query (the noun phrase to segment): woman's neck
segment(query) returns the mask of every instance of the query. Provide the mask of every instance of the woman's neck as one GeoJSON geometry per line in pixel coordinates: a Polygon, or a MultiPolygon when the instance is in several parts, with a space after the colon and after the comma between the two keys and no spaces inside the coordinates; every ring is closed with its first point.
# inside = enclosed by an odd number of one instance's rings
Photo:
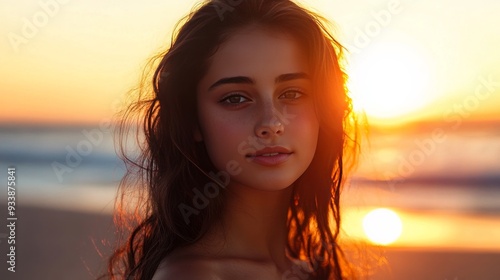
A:
{"type": "Polygon", "coordinates": [[[290,202],[292,191],[291,187],[278,191],[264,191],[241,186],[232,185],[228,187],[226,195],[226,205],[221,223],[216,225],[207,235],[203,243],[216,250],[221,257],[231,257],[245,259],[255,261],[270,262],[274,263],[279,270],[286,270],[290,266],[290,262],[286,257],[285,252],[288,232],[286,223],[287,219],[287,213],[290,202]]]}

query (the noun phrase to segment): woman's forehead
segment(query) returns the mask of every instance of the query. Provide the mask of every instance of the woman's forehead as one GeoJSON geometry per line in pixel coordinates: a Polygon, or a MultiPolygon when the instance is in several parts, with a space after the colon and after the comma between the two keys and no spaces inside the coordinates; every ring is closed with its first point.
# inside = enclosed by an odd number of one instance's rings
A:
{"type": "Polygon", "coordinates": [[[281,75],[289,73],[308,73],[308,65],[304,53],[297,41],[290,36],[285,35],[262,29],[244,29],[235,32],[219,47],[217,51],[212,57],[207,73],[201,83],[209,83],[224,77],[237,76],[242,76],[251,77],[256,80],[272,80],[281,75]]]}

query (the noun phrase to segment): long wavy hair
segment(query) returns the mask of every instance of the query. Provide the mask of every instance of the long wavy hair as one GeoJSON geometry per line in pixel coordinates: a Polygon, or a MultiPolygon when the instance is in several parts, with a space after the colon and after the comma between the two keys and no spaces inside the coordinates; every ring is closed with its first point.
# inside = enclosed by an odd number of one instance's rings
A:
{"type": "Polygon", "coordinates": [[[310,279],[346,279],[349,269],[338,243],[341,219],[340,210],[340,192],[345,179],[345,169],[355,162],[356,146],[355,125],[350,98],[345,87],[346,77],[339,63],[343,48],[331,35],[323,18],[289,0],[212,0],[203,3],[178,24],[169,49],[152,59],[154,74],[145,73],[138,89],[134,91],[137,95],[121,116],[118,132],[121,148],[120,153],[127,166],[127,172],[121,182],[116,206],[115,219],[119,232],[117,248],[109,260],[108,271],[104,277],[111,279],[151,279],[161,261],[175,249],[194,243],[201,238],[214,223],[221,219],[225,196],[223,192],[212,200],[207,207],[191,217],[188,225],[178,207],[183,203],[190,205],[194,195],[193,187],[203,192],[203,186],[213,179],[206,174],[215,169],[210,160],[203,144],[194,140],[193,131],[197,125],[196,86],[207,70],[212,56],[221,44],[238,30],[249,25],[254,25],[293,36],[303,49],[312,70],[313,96],[320,125],[317,149],[311,164],[302,176],[291,186],[294,192],[289,204],[287,223],[288,229],[287,256],[306,261],[312,269],[310,279]],[[126,141],[131,132],[136,133],[138,149],[130,151],[126,141]]]}

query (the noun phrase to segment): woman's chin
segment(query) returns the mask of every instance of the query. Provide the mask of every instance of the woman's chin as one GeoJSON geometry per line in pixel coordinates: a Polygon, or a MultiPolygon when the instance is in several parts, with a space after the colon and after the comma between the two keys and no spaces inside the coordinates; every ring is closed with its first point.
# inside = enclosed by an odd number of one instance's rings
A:
{"type": "MultiPolygon", "coordinates": [[[[254,180],[249,184],[245,184],[241,182],[236,183],[240,188],[242,187],[251,189],[259,191],[279,191],[284,190],[292,186],[296,179],[289,178],[285,179],[281,178],[267,178],[263,180],[254,180]]],[[[229,187],[230,189],[231,187],[231,183],[229,187]]]]}

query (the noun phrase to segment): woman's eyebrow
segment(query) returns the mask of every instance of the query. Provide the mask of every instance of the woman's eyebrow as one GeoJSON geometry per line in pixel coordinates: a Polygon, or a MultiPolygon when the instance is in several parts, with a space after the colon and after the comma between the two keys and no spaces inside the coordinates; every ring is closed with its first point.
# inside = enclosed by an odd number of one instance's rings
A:
{"type": "Polygon", "coordinates": [[[209,90],[212,90],[214,88],[224,84],[254,84],[254,82],[251,78],[243,76],[236,76],[234,77],[229,77],[220,79],[214,83],[209,87],[209,90]]]}
{"type": "Polygon", "coordinates": [[[292,80],[299,79],[310,79],[309,75],[303,72],[299,72],[295,73],[291,73],[283,74],[279,76],[275,79],[275,83],[280,83],[292,80]]]}
{"type": "MultiPolygon", "coordinates": [[[[208,90],[212,90],[214,88],[224,84],[255,84],[254,80],[248,77],[244,76],[237,76],[233,77],[230,77],[222,78],[217,81],[211,85],[208,89],[208,90]]],[[[275,79],[275,83],[280,83],[292,80],[301,79],[309,79],[309,75],[303,72],[299,72],[295,73],[291,73],[283,74],[279,76],[275,79]]]]}

